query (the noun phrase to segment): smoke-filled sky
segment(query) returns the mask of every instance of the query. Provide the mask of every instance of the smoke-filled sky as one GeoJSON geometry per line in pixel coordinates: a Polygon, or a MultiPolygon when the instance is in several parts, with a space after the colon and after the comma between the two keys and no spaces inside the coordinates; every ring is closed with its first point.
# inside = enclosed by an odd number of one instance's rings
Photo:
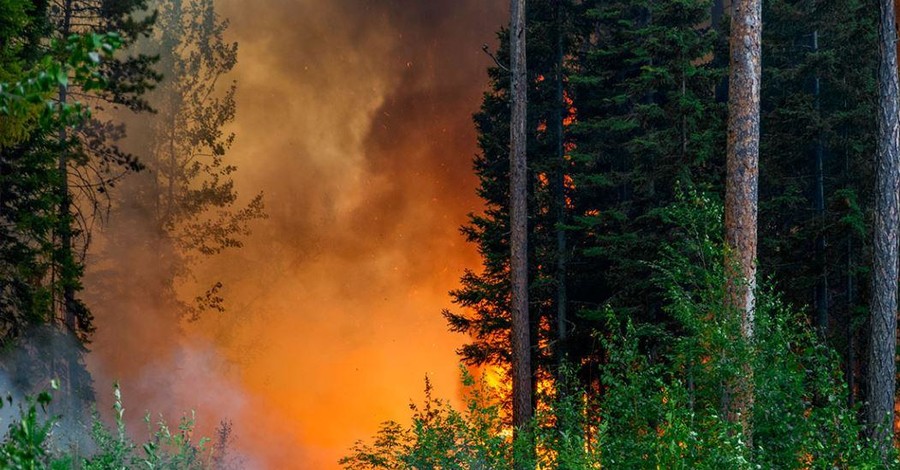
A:
{"type": "Polygon", "coordinates": [[[448,332],[439,310],[452,306],[447,291],[455,287],[463,269],[479,267],[478,255],[457,232],[467,213],[480,210],[470,163],[477,147],[471,118],[486,87],[487,58],[481,50],[482,43],[494,44],[496,31],[506,19],[506,0],[218,0],[219,13],[231,21],[228,38],[240,42],[238,64],[232,77],[238,82],[236,141],[228,156],[238,167],[235,181],[244,200],[263,190],[269,219],[257,222],[244,247],[198,266],[197,285],[222,280],[228,311],[185,326],[183,338],[157,327],[152,308],[122,314],[122,309],[95,307],[98,331],[89,363],[101,395],[108,380],[122,379],[127,408],[130,390],[136,415],[152,407],[197,409],[203,429],[221,418],[231,418],[248,467],[330,469],[356,439],[370,437],[384,419],[407,420],[409,399],[420,399],[425,373],[431,377],[440,396],[457,396],[459,374],[455,349],[466,339],[448,332]],[[123,321],[138,331],[122,332],[123,321]]]}

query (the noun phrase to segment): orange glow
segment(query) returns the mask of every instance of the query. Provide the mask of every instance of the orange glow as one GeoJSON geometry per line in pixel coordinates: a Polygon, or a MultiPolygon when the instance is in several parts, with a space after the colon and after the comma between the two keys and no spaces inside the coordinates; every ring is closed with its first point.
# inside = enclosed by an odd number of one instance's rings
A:
{"type": "MultiPolygon", "coordinates": [[[[488,56],[471,52],[492,41],[509,4],[498,0],[449,0],[422,2],[299,1],[259,0],[248,15],[246,1],[222,0],[216,5],[231,24],[225,36],[240,43],[234,77],[237,82],[236,142],[228,155],[238,167],[235,183],[244,201],[262,189],[269,218],[256,224],[244,247],[196,265],[195,278],[179,286],[180,297],[192,300],[197,289],[221,280],[227,313],[207,313],[199,322],[176,324],[171,309],[139,294],[153,282],[154,254],[142,258],[130,252],[121,253],[120,266],[142,269],[140,280],[123,271],[116,276],[134,296],[103,301],[99,295],[90,301],[99,326],[89,361],[100,397],[112,381],[120,379],[133,430],[142,430],[143,410],[197,410],[199,431],[208,435],[220,419],[233,419],[237,450],[248,456],[249,468],[292,468],[333,469],[354,441],[374,435],[383,420],[409,421],[408,402],[421,398],[425,373],[431,378],[437,396],[460,398],[457,349],[466,339],[448,331],[440,309],[451,307],[449,293],[465,269],[480,266],[479,254],[458,232],[468,213],[481,211],[470,157],[478,150],[470,115],[477,110],[487,83],[488,56]]],[[[140,129],[128,129],[140,151],[140,129]]],[[[88,289],[98,273],[88,273],[88,289]]],[[[140,229],[114,226],[109,231],[140,229]]]]}
{"type": "Polygon", "coordinates": [[[812,468],[813,460],[813,455],[810,453],[804,453],[799,457],[798,461],[802,469],[806,470],[812,468]]]}
{"type": "Polygon", "coordinates": [[[563,100],[566,106],[567,111],[567,115],[563,118],[563,125],[566,127],[570,126],[576,122],[577,118],[577,110],[574,106],[574,102],[568,93],[569,92],[564,92],[563,96],[563,100]]]}
{"type": "Polygon", "coordinates": [[[537,176],[538,183],[540,187],[545,188],[549,186],[549,176],[545,173],[541,172],[543,173],[538,173],[537,176]]]}
{"type": "MultiPolygon", "coordinates": [[[[511,400],[512,388],[512,382],[510,376],[510,369],[508,365],[492,365],[483,367],[481,372],[486,390],[485,390],[489,396],[498,397],[496,398],[505,404],[511,400]]],[[[503,423],[509,423],[509,425],[502,430],[500,434],[504,439],[512,439],[512,418],[508,407],[499,407],[499,417],[503,423]]]]}
{"type": "Polygon", "coordinates": [[[894,407],[894,417],[893,428],[896,442],[896,436],[900,436],[900,401],[895,400],[894,407]]]}

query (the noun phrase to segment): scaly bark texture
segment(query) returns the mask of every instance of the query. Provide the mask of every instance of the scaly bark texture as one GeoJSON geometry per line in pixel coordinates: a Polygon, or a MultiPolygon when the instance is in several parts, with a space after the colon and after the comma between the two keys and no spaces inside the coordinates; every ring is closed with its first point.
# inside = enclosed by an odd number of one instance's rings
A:
{"type": "MultiPolygon", "coordinates": [[[[510,143],[510,210],[511,248],[510,269],[511,291],[511,323],[513,418],[514,429],[519,429],[530,421],[532,414],[532,375],[528,300],[527,233],[527,212],[526,117],[527,93],[525,19],[525,0],[512,0],[510,36],[511,46],[511,110],[510,143]]],[[[517,468],[522,466],[517,462],[517,468]]]]}
{"type": "MultiPolygon", "coordinates": [[[[725,238],[729,256],[727,263],[727,308],[740,316],[741,330],[745,341],[753,340],[757,242],[757,221],[760,89],[761,75],[761,0],[738,0],[733,3],[733,12],[731,20],[726,192],[725,203],[725,238]]],[[[728,415],[742,422],[746,441],[752,444],[751,417],[753,400],[752,371],[748,366],[745,373],[732,388],[728,415]]]]}
{"type": "Polygon", "coordinates": [[[868,395],[867,418],[870,436],[886,455],[891,444],[896,373],[895,353],[896,349],[898,274],[898,226],[900,219],[900,156],[897,143],[900,138],[900,108],[898,104],[898,70],[896,40],[896,18],[893,0],[880,0],[878,108],[878,136],[876,158],[876,173],[873,252],[873,268],[868,371],[867,384],[868,395]]]}

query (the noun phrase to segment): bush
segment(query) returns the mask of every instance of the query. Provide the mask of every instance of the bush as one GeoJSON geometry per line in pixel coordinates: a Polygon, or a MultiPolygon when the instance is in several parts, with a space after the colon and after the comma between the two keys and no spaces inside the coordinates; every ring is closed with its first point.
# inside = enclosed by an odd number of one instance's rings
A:
{"type": "Polygon", "coordinates": [[[341,459],[339,463],[346,469],[392,469],[425,468],[485,470],[507,467],[512,452],[504,435],[499,404],[487,394],[483,381],[476,387],[474,378],[463,368],[463,382],[467,391],[465,412],[454,410],[447,401],[434,397],[431,382],[425,377],[425,400],[421,405],[411,404],[412,422],[408,428],[394,422],[384,422],[371,445],[358,440],[350,450],[350,455],[341,459]]]}
{"type": "MultiPolygon", "coordinates": [[[[226,421],[221,424],[215,445],[211,446],[209,437],[194,441],[194,414],[181,418],[176,430],[171,429],[161,417],[156,423],[151,423],[149,414],[144,417],[151,434],[150,440],[138,445],[128,436],[124,420],[124,408],[119,387],[114,386],[114,429],[109,429],[95,412],[91,426],[90,443],[94,450],[85,457],[80,450],[61,448],[58,443],[59,417],[47,417],[47,406],[51,401],[51,392],[42,392],[36,397],[28,397],[20,404],[18,417],[11,421],[0,445],[0,468],[14,470],[57,470],[77,468],[87,470],[102,470],[139,468],[177,470],[222,470],[236,465],[227,455],[227,446],[232,428],[226,421]]],[[[12,406],[15,400],[8,394],[4,405],[12,406]]]]}
{"type": "MultiPolygon", "coordinates": [[[[529,468],[714,469],[718,468],[849,469],[884,468],[878,454],[863,438],[863,428],[856,420],[858,410],[846,406],[848,393],[842,379],[837,354],[821,341],[803,313],[784,304],[772,287],[765,283],[756,292],[755,337],[749,344],[742,339],[738,317],[725,309],[725,276],[720,203],[705,195],[687,192],[661,214],[680,234],[679,243],[665,248],[655,267],[657,285],[665,292],[668,325],[635,325],[627,315],[604,309],[596,316],[604,327],[594,333],[606,356],[600,371],[599,393],[569,393],[543,396],[533,423],[518,434],[523,437],[513,446],[507,424],[497,418],[501,400],[470,399],[465,413],[456,412],[446,402],[433,398],[430,384],[426,381],[424,406],[414,407],[411,427],[386,422],[371,445],[358,442],[341,462],[348,469],[404,468],[437,469],[510,468],[514,448],[534,445],[537,462],[528,462],[529,468]],[[740,420],[726,420],[731,388],[750,372],[755,395],[751,419],[753,446],[744,441],[740,420]]],[[[553,389],[574,388],[564,370],[553,389]]],[[[473,381],[467,374],[464,378],[470,389],[473,381]]],[[[900,468],[896,456],[891,456],[894,466],[900,468]]]]}

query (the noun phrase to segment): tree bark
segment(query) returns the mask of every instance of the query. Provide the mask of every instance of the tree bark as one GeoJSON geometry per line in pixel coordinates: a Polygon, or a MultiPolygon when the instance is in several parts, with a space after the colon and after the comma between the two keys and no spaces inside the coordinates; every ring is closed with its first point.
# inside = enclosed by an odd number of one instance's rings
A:
{"type": "MultiPolygon", "coordinates": [[[[529,423],[532,415],[532,393],[531,354],[528,300],[527,233],[527,185],[526,140],[527,79],[526,71],[525,0],[511,0],[510,54],[511,58],[510,190],[510,214],[511,246],[510,269],[511,291],[511,323],[513,426],[517,432],[529,423]]],[[[516,468],[524,468],[522,462],[516,462],[516,468]]]]}
{"type": "MultiPolygon", "coordinates": [[[[814,202],[816,216],[817,233],[815,240],[815,254],[818,271],[815,288],[816,325],[822,338],[827,337],[829,319],[828,306],[828,286],[827,267],[825,250],[826,244],[824,231],[825,227],[824,169],[824,140],[820,130],[816,140],[814,153],[815,173],[814,202]]],[[[814,78],[814,104],[816,113],[820,115],[821,111],[820,86],[820,78],[817,72],[814,78]]],[[[818,30],[814,30],[812,38],[812,53],[818,53],[818,30]]]]}
{"type": "Polygon", "coordinates": [[[568,327],[567,308],[567,239],[564,227],[566,220],[566,205],[565,180],[567,163],[565,158],[564,137],[564,117],[567,111],[564,96],[564,62],[562,13],[563,14],[562,0],[556,0],[556,6],[555,19],[556,39],[555,104],[554,115],[556,154],[558,168],[554,183],[554,195],[556,214],[556,276],[557,336],[557,357],[560,367],[565,362],[567,354],[568,327]]]}
{"type": "Polygon", "coordinates": [[[848,388],[848,407],[853,408],[856,404],[856,381],[857,359],[857,351],[856,330],[853,319],[855,302],[855,293],[853,269],[853,252],[852,235],[848,235],[847,240],[847,275],[846,279],[847,315],[846,327],[847,343],[847,361],[846,380],[848,388]]]}
{"type": "Polygon", "coordinates": [[[876,158],[876,174],[874,223],[872,296],[870,316],[870,331],[867,386],[868,393],[867,420],[869,434],[885,457],[890,449],[894,414],[894,397],[896,382],[896,341],[898,277],[898,225],[900,221],[900,142],[900,107],[898,103],[898,79],[896,37],[896,19],[893,0],[880,0],[878,100],[878,136],[876,158]]]}
{"type": "MultiPolygon", "coordinates": [[[[725,204],[725,239],[728,256],[726,261],[727,285],[726,307],[740,317],[741,332],[745,343],[752,341],[754,331],[757,237],[758,163],[759,153],[759,116],[761,73],[761,0],[736,0],[731,19],[726,191],[725,204]]],[[[732,420],[740,420],[746,442],[752,446],[752,430],[751,419],[753,400],[753,384],[752,369],[746,361],[745,372],[732,387],[728,415],[732,420]]]]}

